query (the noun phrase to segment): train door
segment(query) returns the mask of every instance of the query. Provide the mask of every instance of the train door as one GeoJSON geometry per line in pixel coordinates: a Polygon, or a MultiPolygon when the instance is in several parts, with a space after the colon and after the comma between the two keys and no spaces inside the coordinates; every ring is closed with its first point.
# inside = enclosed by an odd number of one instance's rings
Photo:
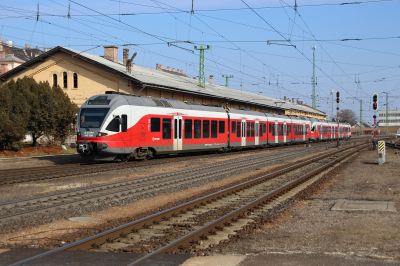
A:
{"type": "Polygon", "coordinates": [[[242,135],[241,144],[242,146],[246,146],[246,120],[244,119],[242,119],[242,135]]]}
{"type": "Polygon", "coordinates": [[[284,143],[286,143],[287,128],[285,127],[287,127],[286,122],[284,122],[283,127],[283,133],[284,143]]]}
{"type": "Polygon", "coordinates": [[[173,142],[174,150],[182,150],[182,116],[174,116],[173,133],[174,131],[174,140],[173,142]]]}
{"type": "Polygon", "coordinates": [[[305,142],[305,133],[306,131],[305,128],[306,130],[305,125],[303,122],[303,139],[305,142]]]}
{"type": "Polygon", "coordinates": [[[259,121],[255,121],[255,145],[258,145],[259,143],[259,134],[260,126],[259,121]]]}
{"type": "Polygon", "coordinates": [[[276,145],[278,142],[278,132],[279,134],[278,126],[279,126],[277,121],[275,121],[275,126],[274,124],[275,128],[274,126],[275,141],[276,145]]]}

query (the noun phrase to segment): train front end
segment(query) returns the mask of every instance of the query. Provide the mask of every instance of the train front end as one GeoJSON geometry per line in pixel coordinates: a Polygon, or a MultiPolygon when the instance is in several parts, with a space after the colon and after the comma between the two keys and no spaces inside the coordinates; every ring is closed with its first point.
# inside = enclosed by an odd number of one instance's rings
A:
{"type": "Polygon", "coordinates": [[[127,114],[129,110],[129,106],[127,100],[121,95],[113,94],[94,95],[81,106],[76,118],[77,134],[77,143],[71,143],[71,148],[76,148],[77,152],[83,157],[89,160],[113,160],[118,159],[120,155],[124,153],[125,147],[130,144],[129,140],[127,124],[127,114]]]}

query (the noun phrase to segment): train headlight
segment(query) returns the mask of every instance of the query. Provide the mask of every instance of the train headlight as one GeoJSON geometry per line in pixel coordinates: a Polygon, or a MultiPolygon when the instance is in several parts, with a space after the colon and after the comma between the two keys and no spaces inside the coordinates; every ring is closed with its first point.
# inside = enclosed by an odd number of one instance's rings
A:
{"type": "Polygon", "coordinates": [[[105,136],[109,135],[107,133],[99,132],[98,131],[97,137],[105,136]]]}

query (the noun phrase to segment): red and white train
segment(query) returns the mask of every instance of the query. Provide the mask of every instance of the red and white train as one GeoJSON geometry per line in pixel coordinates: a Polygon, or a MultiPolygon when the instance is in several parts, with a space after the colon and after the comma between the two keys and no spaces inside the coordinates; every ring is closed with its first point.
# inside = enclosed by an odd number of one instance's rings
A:
{"type": "Polygon", "coordinates": [[[93,96],[82,105],[77,116],[77,143],[72,143],[71,147],[75,147],[80,154],[98,160],[104,159],[108,160],[119,159],[124,160],[132,158],[139,159],[150,158],[158,154],[167,154],[206,151],[226,151],[251,147],[264,147],[274,145],[291,144],[351,137],[350,125],[346,123],[341,123],[338,131],[337,123],[324,121],[306,117],[279,115],[268,113],[234,109],[227,110],[222,107],[201,105],[172,99],[168,99],[134,96],[121,93],[107,92],[106,94],[93,96]]]}

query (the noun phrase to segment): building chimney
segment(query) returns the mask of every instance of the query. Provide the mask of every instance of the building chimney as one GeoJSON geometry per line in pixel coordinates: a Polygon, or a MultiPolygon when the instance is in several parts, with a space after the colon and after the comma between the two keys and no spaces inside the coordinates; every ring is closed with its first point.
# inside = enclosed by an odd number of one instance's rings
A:
{"type": "Polygon", "coordinates": [[[183,74],[183,70],[179,71],[183,74]]]}
{"type": "Polygon", "coordinates": [[[177,72],[180,73],[180,71],[181,70],[177,69],[177,72]]]}
{"type": "Polygon", "coordinates": [[[175,71],[175,69],[174,67],[172,71],[175,71]]]}
{"type": "Polygon", "coordinates": [[[196,80],[196,77],[193,77],[194,80],[196,80]]]}
{"type": "Polygon", "coordinates": [[[31,46],[29,44],[25,44],[25,49],[31,49],[31,46]]]}
{"type": "Polygon", "coordinates": [[[294,98],[292,98],[292,102],[294,105],[295,101],[294,103],[294,98]]]}
{"type": "Polygon", "coordinates": [[[284,96],[284,100],[286,103],[287,98],[288,97],[284,96]]]}
{"type": "Polygon", "coordinates": [[[213,75],[210,75],[209,78],[209,84],[212,85],[213,85],[214,78],[213,75]]]}
{"type": "Polygon", "coordinates": [[[167,70],[171,70],[171,66],[170,68],[168,65],[167,70]]]}
{"type": "Polygon", "coordinates": [[[104,46],[104,58],[108,59],[112,61],[117,62],[118,60],[118,47],[116,46],[104,46]]]}
{"type": "Polygon", "coordinates": [[[8,64],[1,64],[1,74],[3,74],[7,72],[8,70],[8,64]]]}
{"type": "Polygon", "coordinates": [[[127,62],[129,58],[129,49],[123,49],[123,63],[126,67],[127,63],[127,62]]]}
{"type": "Polygon", "coordinates": [[[51,50],[51,48],[44,48],[44,52],[47,52],[51,50]]]}
{"type": "Polygon", "coordinates": [[[0,59],[5,59],[5,53],[2,49],[0,52],[0,59]]]}
{"type": "Polygon", "coordinates": [[[3,45],[4,43],[4,39],[2,38],[0,38],[0,45],[3,45]]]}
{"type": "Polygon", "coordinates": [[[160,65],[161,68],[163,68],[163,65],[160,65]]]}
{"type": "Polygon", "coordinates": [[[7,46],[12,47],[13,46],[13,42],[11,40],[7,40],[6,43],[7,46]]]}

